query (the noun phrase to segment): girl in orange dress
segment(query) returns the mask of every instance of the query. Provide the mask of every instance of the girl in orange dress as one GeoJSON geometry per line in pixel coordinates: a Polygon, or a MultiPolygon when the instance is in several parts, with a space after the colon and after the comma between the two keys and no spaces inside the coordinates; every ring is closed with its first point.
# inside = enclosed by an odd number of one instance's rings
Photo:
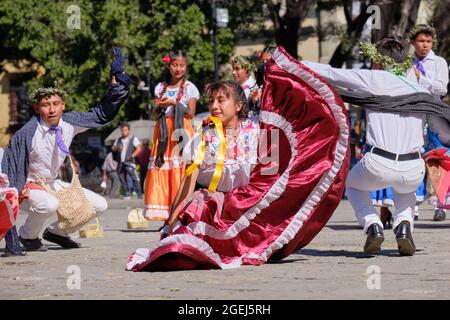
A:
{"type": "Polygon", "coordinates": [[[196,102],[199,98],[199,92],[196,86],[186,79],[187,62],[186,55],[180,50],[173,50],[162,59],[168,67],[163,81],[158,84],[155,88],[156,101],[154,110],[158,115],[158,120],[153,137],[153,144],[150,156],[147,176],[145,180],[144,191],[145,217],[150,220],[167,220],[172,203],[176,195],[184,173],[185,165],[181,153],[183,146],[193,137],[194,132],[189,120],[195,116],[196,102]]]}

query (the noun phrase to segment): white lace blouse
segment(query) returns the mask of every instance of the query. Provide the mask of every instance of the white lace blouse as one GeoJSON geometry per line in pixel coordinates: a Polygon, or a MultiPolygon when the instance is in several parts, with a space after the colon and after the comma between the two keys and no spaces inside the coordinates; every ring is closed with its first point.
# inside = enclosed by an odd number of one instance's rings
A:
{"type": "MultiPolygon", "coordinates": [[[[251,172],[257,162],[259,127],[258,119],[254,117],[241,121],[240,126],[236,140],[228,141],[226,148],[226,156],[221,178],[216,191],[227,192],[238,187],[245,186],[249,182],[251,172]]],[[[196,182],[207,188],[211,182],[216,166],[218,150],[220,142],[215,128],[204,127],[202,129],[205,141],[205,152],[203,161],[199,168],[199,175],[196,182]]],[[[184,148],[183,155],[187,165],[195,161],[201,141],[201,136],[198,131],[184,148]]]]}

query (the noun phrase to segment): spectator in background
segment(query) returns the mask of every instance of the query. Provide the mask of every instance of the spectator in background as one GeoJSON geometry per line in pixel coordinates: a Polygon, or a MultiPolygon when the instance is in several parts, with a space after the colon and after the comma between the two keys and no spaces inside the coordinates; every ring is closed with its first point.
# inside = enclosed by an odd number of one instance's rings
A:
{"type": "Polygon", "coordinates": [[[95,151],[92,156],[87,159],[86,166],[86,173],[80,176],[80,182],[83,187],[92,191],[96,193],[102,193],[101,182],[102,184],[102,173],[100,169],[97,164],[98,155],[95,151]]]}
{"type": "Polygon", "coordinates": [[[105,195],[111,198],[119,198],[120,194],[120,181],[119,176],[117,170],[118,162],[113,159],[113,153],[109,152],[106,157],[103,164],[102,168],[103,174],[102,178],[106,185],[105,195]]]}
{"type": "Polygon", "coordinates": [[[117,171],[122,185],[124,187],[125,191],[124,199],[131,200],[131,189],[127,181],[128,177],[132,178],[133,186],[138,193],[138,198],[142,198],[142,193],[138,176],[137,177],[135,159],[141,150],[140,140],[137,137],[130,135],[130,127],[128,123],[122,123],[120,127],[121,129],[121,137],[116,140],[112,146],[111,150],[116,153],[115,159],[118,163],[117,171]]]}
{"type": "Polygon", "coordinates": [[[136,162],[139,166],[139,175],[140,179],[141,189],[142,191],[144,188],[144,184],[148,169],[149,158],[150,158],[149,140],[145,139],[143,142],[141,151],[137,156],[135,160],[136,160],[136,162]]]}

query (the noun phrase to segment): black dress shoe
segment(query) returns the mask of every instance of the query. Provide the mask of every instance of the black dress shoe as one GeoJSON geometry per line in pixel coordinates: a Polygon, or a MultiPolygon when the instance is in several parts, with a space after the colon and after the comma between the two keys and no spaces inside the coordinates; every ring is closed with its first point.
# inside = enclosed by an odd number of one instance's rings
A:
{"type": "Polygon", "coordinates": [[[446,211],[443,209],[436,209],[434,213],[433,220],[434,221],[444,221],[446,218],[446,211]]]}
{"type": "Polygon", "coordinates": [[[364,252],[367,253],[376,253],[381,251],[381,245],[384,240],[384,237],[383,230],[380,225],[376,224],[378,223],[372,223],[368,228],[367,233],[367,237],[366,242],[364,246],[364,252]]]}
{"type": "Polygon", "coordinates": [[[405,221],[403,221],[396,227],[395,231],[398,248],[400,255],[410,256],[414,254],[416,250],[416,248],[412,237],[411,228],[409,223],[405,221]]]}
{"type": "Polygon", "coordinates": [[[25,247],[26,251],[39,251],[44,252],[48,250],[48,249],[43,243],[42,245],[41,239],[37,238],[33,239],[25,239],[20,236],[19,235],[19,240],[22,244],[25,247]]]}
{"type": "Polygon", "coordinates": [[[47,240],[47,241],[55,243],[66,249],[79,248],[81,247],[81,243],[78,243],[74,241],[69,237],[65,237],[52,233],[46,229],[43,234],[43,239],[47,240]]]}

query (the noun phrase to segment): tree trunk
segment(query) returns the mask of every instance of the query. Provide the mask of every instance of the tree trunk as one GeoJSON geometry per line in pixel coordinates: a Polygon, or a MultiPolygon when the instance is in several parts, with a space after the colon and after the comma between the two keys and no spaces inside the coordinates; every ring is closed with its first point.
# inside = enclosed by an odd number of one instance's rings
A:
{"type": "Polygon", "coordinates": [[[351,20],[351,15],[348,13],[351,12],[351,7],[349,8],[348,1],[344,1],[344,10],[346,18],[348,25],[345,37],[338,46],[335,50],[330,60],[329,64],[334,67],[342,67],[343,63],[347,60],[352,51],[353,47],[357,44],[360,38],[365,24],[368,19],[371,15],[371,13],[367,13],[367,4],[361,4],[361,11],[359,15],[353,20],[351,20]]]}
{"type": "MultiPolygon", "coordinates": [[[[397,1],[383,0],[373,0],[367,4],[361,4],[361,11],[357,18],[352,21],[348,26],[345,37],[336,49],[330,60],[330,65],[334,67],[341,67],[348,58],[351,53],[353,48],[358,42],[365,24],[370,16],[372,16],[372,12],[366,13],[367,7],[374,4],[380,7],[380,29],[373,29],[372,36],[373,42],[377,42],[387,35],[394,35],[402,37],[414,26],[417,19],[417,15],[421,0],[401,0],[397,1]]],[[[349,21],[349,2],[343,0],[344,10],[346,16],[347,24],[349,21]]]]}
{"type": "Polygon", "coordinates": [[[298,52],[297,48],[298,44],[298,37],[301,24],[306,16],[310,5],[311,0],[268,0],[267,5],[270,12],[271,18],[274,24],[276,44],[284,47],[289,54],[296,59],[298,58],[298,52]]]}
{"type": "Polygon", "coordinates": [[[450,20],[448,16],[450,12],[450,0],[441,0],[436,7],[433,16],[431,20],[436,30],[436,34],[438,42],[438,50],[437,54],[443,56],[448,62],[450,59],[450,40],[449,36],[450,32],[450,20]]]}
{"type": "Polygon", "coordinates": [[[381,11],[381,22],[380,29],[374,29],[372,35],[373,42],[376,42],[389,35],[394,35],[400,37],[404,37],[407,32],[415,25],[421,0],[401,0],[397,1],[377,1],[381,11]]]}

